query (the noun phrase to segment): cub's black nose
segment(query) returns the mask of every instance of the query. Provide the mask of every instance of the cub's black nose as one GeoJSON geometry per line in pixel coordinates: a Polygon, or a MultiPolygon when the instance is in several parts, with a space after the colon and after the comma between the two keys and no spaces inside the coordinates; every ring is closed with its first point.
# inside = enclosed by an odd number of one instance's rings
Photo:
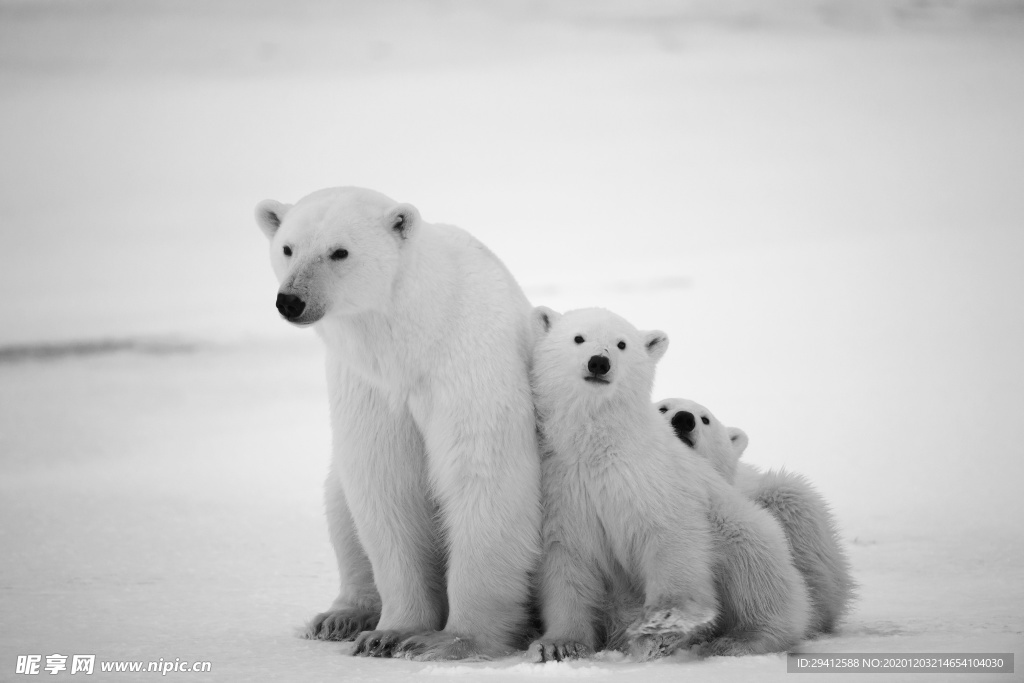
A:
{"type": "Polygon", "coordinates": [[[694,448],[694,442],[692,432],[695,427],[696,421],[694,416],[691,412],[685,411],[679,411],[671,418],[671,423],[678,438],[690,447],[694,448]]]}
{"type": "Polygon", "coordinates": [[[279,293],[276,302],[276,306],[282,316],[289,320],[294,320],[300,316],[305,308],[305,302],[299,297],[295,295],[279,293]]]}
{"type": "Polygon", "coordinates": [[[679,411],[672,417],[671,422],[672,425],[678,434],[687,433],[691,432],[694,429],[696,422],[694,415],[690,412],[686,411],[679,411]]]}
{"type": "Polygon", "coordinates": [[[610,362],[608,358],[602,355],[595,355],[590,358],[588,364],[588,371],[596,375],[605,375],[610,369],[610,362]]]}

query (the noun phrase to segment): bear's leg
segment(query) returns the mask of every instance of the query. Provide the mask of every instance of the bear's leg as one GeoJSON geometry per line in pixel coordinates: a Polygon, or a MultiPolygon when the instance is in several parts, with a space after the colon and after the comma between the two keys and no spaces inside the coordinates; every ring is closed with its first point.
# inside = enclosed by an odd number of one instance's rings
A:
{"type": "Polygon", "coordinates": [[[714,560],[710,530],[705,525],[702,511],[694,507],[675,528],[649,529],[644,533],[635,534],[638,543],[643,543],[639,557],[639,570],[645,585],[644,613],[627,628],[627,635],[634,641],[642,636],[676,634],[682,636],[691,634],[706,626],[718,616],[719,604],[713,573],[714,560]]]}
{"type": "Polygon", "coordinates": [[[381,601],[373,579],[372,566],[359,540],[339,477],[332,466],[325,483],[325,505],[329,534],[337,558],[340,580],[340,592],[330,609],[315,616],[306,629],[306,638],[341,641],[353,639],[358,633],[375,628],[380,618],[381,601]]]}
{"type": "Polygon", "coordinates": [[[334,428],[334,465],[339,475],[359,538],[371,565],[373,578],[381,600],[381,614],[375,630],[364,631],[357,637],[354,655],[389,656],[397,643],[411,634],[440,628],[445,619],[444,559],[434,520],[435,508],[429,499],[422,439],[406,408],[394,405],[380,392],[350,376],[342,389],[332,394],[332,421],[334,428]]]}
{"type": "Polygon", "coordinates": [[[590,655],[597,647],[594,624],[598,608],[604,604],[605,582],[601,571],[602,559],[607,553],[596,527],[596,515],[586,504],[587,498],[581,481],[561,462],[550,456],[543,464],[542,481],[544,513],[542,526],[543,554],[539,574],[539,594],[545,630],[543,636],[529,646],[531,657],[535,662],[558,661],[590,655]]]}
{"type": "Polygon", "coordinates": [[[631,654],[632,640],[628,634],[628,630],[644,612],[645,595],[643,590],[618,562],[611,562],[609,570],[605,575],[604,601],[600,610],[600,629],[602,633],[597,644],[598,649],[615,650],[631,654]]]}
{"type": "Polygon", "coordinates": [[[723,611],[729,618],[718,638],[712,640],[701,649],[708,654],[760,654],[785,650],[795,645],[805,635],[810,618],[809,603],[804,580],[793,564],[789,546],[779,524],[764,510],[742,498],[736,498],[716,507],[711,516],[718,548],[719,563],[716,568],[722,588],[723,611]]]}
{"type": "MultiPolygon", "coordinates": [[[[401,645],[404,652],[423,659],[447,659],[501,655],[521,646],[528,620],[529,576],[539,559],[541,506],[539,461],[532,401],[510,401],[508,405],[491,405],[478,394],[452,393],[435,398],[419,423],[424,426],[430,472],[438,500],[449,553],[447,578],[449,617],[443,632],[416,635],[401,645]]],[[[494,396],[529,396],[528,391],[495,391],[494,396]]]]}

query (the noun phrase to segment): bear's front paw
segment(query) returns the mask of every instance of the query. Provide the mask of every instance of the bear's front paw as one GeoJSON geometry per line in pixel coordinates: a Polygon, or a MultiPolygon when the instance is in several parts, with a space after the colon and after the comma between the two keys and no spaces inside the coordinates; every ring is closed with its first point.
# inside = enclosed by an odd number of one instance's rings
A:
{"type": "Polygon", "coordinates": [[[444,630],[440,631],[430,631],[414,635],[407,638],[400,644],[396,651],[407,657],[422,661],[447,660],[452,660],[472,658],[477,659],[487,659],[486,653],[481,652],[473,638],[466,636],[462,636],[444,630]]]}
{"type": "Polygon", "coordinates": [[[337,609],[318,614],[309,622],[305,634],[305,638],[329,641],[348,641],[356,637],[360,632],[374,629],[379,621],[380,613],[366,610],[346,609],[337,609]]]}
{"type": "Polygon", "coordinates": [[[541,639],[532,643],[528,650],[528,659],[537,663],[556,662],[587,657],[593,654],[592,649],[586,645],[575,641],[567,640],[559,640],[541,639]]]}
{"type": "Polygon", "coordinates": [[[408,636],[408,632],[402,632],[391,630],[369,630],[359,634],[355,641],[355,645],[352,652],[352,656],[377,657],[392,657],[397,646],[408,636]]]}
{"type": "Polygon", "coordinates": [[[707,625],[715,619],[717,612],[713,609],[699,606],[694,601],[689,601],[683,606],[651,606],[645,607],[644,613],[627,628],[627,634],[633,638],[645,635],[676,634],[682,636],[690,634],[707,625]]]}

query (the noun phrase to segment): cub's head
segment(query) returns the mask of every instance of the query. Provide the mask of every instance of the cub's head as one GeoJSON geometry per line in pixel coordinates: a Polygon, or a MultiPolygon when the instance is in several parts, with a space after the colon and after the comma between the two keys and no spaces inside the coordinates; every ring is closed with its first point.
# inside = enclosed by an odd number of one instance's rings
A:
{"type": "Polygon", "coordinates": [[[597,403],[618,399],[649,401],[656,364],[668,347],[668,336],[662,331],[639,331],[622,317],[603,309],[583,309],[560,314],[542,305],[533,310],[533,320],[536,337],[533,369],[535,390],[540,398],[597,403]]]}
{"type": "Polygon", "coordinates": [[[400,204],[374,191],[358,188],[335,188],[314,192],[290,206],[270,199],[260,202],[255,210],[257,224],[270,241],[271,263],[280,285],[276,300],[276,308],[286,320],[297,325],[312,325],[328,315],[341,315],[382,308],[388,299],[404,249],[416,235],[420,220],[417,210],[409,204],[400,204]]]}
{"type": "Polygon", "coordinates": [[[695,402],[680,398],[672,398],[655,403],[655,407],[664,417],[674,430],[677,437],[710,462],[716,470],[730,483],[734,482],[737,464],[748,444],[748,437],[740,428],[726,427],[705,407],[695,402]]]}

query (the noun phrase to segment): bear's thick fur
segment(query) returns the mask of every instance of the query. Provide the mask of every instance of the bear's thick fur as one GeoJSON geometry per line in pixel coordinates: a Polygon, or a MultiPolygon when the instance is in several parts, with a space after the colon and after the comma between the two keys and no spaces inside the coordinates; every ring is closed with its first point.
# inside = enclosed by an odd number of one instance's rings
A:
{"type": "Polygon", "coordinates": [[[640,332],[619,316],[597,308],[560,314],[541,306],[533,312],[538,338],[533,357],[532,380],[542,441],[543,536],[544,550],[539,579],[544,635],[530,647],[539,661],[579,656],[600,647],[624,647],[639,656],[649,656],[700,639],[706,640],[702,651],[709,654],[746,654],[783,650],[795,644],[807,630],[807,589],[791,561],[788,544],[777,522],[727,483],[702,459],[676,439],[649,405],[655,366],[667,347],[668,337],[660,331],[640,332]]]}
{"type": "Polygon", "coordinates": [[[269,239],[272,264],[280,284],[276,307],[290,323],[313,326],[324,341],[334,454],[325,489],[328,526],[341,574],[341,591],[329,610],[313,618],[308,637],[332,640],[357,639],[355,653],[382,657],[401,652],[427,659],[498,655],[520,645],[528,618],[529,576],[539,560],[539,457],[528,369],[533,341],[529,303],[511,274],[485,246],[461,229],[424,222],[414,207],[358,187],[316,191],[291,206],[267,199],[256,207],[257,222],[269,239]]]}
{"type": "Polygon", "coordinates": [[[856,585],[852,578],[849,562],[842,547],[836,523],[827,503],[804,476],[783,470],[762,472],[748,463],[737,464],[748,444],[748,437],[742,430],[724,425],[704,406],[688,399],[674,398],[656,402],[656,408],[672,426],[678,437],[711,463],[726,480],[734,484],[751,500],[770,512],[781,524],[791,547],[794,561],[808,587],[812,610],[808,635],[833,632],[854,598],[856,585]]]}

